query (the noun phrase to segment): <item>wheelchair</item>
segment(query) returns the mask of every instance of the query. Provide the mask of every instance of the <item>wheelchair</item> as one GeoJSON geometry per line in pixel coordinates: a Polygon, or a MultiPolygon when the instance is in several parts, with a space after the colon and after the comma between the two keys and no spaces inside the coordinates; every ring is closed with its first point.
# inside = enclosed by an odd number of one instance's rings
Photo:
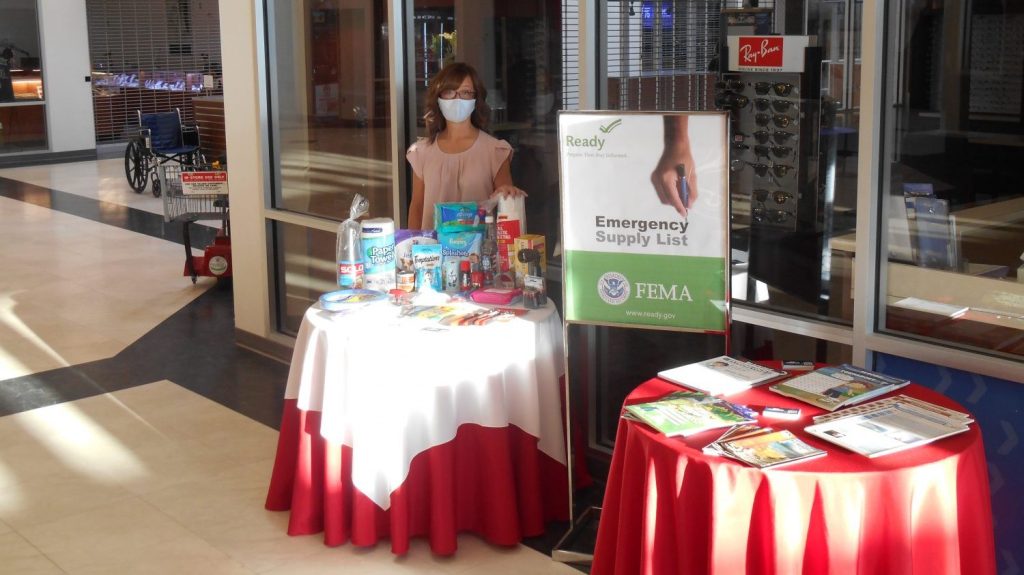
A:
{"type": "Polygon", "coordinates": [[[131,188],[137,193],[142,193],[150,181],[153,197],[161,197],[161,184],[157,174],[157,167],[171,162],[188,167],[202,164],[198,128],[194,126],[187,126],[182,123],[180,109],[176,109],[172,112],[164,112],[143,114],[137,110],[139,123],[137,133],[130,137],[124,156],[125,175],[131,188]]]}

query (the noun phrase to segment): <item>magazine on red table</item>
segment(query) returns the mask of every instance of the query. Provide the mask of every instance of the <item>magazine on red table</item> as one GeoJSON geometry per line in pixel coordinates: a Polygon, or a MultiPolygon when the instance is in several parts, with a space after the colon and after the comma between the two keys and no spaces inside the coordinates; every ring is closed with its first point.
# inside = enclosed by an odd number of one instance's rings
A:
{"type": "Polygon", "coordinates": [[[675,392],[655,401],[626,406],[624,417],[638,420],[669,436],[687,436],[707,430],[755,422],[758,415],[749,408],[697,392],[675,392]]]}
{"type": "Polygon", "coordinates": [[[843,364],[838,366],[825,367],[771,386],[771,390],[782,395],[794,398],[828,411],[834,411],[838,408],[862,402],[910,384],[909,380],[892,377],[848,364],[843,364]]]}
{"type": "Polygon", "coordinates": [[[729,395],[747,390],[754,386],[764,384],[788,375],[787,372],[775,370],[749,361],[725,356],[685,365],[659,372],[657,376],[670,382],[713,395],[729,395]]]}

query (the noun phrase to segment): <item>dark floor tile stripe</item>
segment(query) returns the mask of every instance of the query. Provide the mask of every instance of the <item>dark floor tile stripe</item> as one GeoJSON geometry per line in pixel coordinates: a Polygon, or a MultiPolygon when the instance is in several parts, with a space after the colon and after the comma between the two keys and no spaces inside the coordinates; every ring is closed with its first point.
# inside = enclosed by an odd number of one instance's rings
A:
{"type": "MultiPolygon", "coordinates": [[[[0,196],[24,202],[146,235],[173,242],[184,244],[182,224],[177,222],[164,222],[163,216],[138,209],[18,181],[0,177],[0,196]]],[[[216,228],[203,224],[191,225],[191,242],[193,247],[202,248],[212,243],[216,233],[216,228]]]]}
{"type": "Polygon", "coordinates": [[[233,309],[230,284],[222,284],[208,290],[117,355],[111,358],[0,381],[0,416],[11,414],[115,391],[166,379],[269,426],[279,428],[288,366],[235,345],[233,309]]]}

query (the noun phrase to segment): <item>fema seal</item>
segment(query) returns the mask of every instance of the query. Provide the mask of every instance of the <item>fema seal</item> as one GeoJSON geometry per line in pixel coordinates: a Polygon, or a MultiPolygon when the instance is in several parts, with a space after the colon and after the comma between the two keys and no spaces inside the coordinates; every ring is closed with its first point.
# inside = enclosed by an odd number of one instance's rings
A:
{"type": "Polygon", "coordinates": [[[626,277],[617,272],[607,272],[599,278],[597,285],[597,291],[602,300],[611,305],[619,305],[625,302],[629,298],[630,292],[630,284],[626,277]]]}

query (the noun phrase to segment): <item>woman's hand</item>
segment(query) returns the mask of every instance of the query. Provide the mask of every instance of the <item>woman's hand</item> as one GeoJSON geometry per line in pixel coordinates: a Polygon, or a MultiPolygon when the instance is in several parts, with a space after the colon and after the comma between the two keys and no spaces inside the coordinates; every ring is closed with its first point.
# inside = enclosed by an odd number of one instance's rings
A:
{"type": "Polygon", "coordinates": [[[511,184],[505,184],[497,187],[491,195],[492,199],[498,197],[505,198],[511,198],[521,196],[525,197],[529,195],[523,190],[511,184]]]}

